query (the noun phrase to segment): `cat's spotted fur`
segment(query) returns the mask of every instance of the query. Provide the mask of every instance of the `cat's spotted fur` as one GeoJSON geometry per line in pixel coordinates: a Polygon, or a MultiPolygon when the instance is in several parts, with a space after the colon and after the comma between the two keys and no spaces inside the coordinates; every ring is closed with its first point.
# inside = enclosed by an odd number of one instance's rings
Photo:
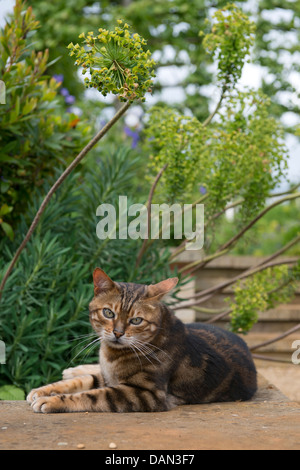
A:
{"type": "Polygon", "coordinates": [[[90,304],[90,322],[101,340],[100,357],[100,365],[81,366],[64,371],[63,380],[31,391],[27,399],[32,405],[34,411],[43,413],[88,411],[107,412],[145,412],[166,411],[179,404],[189,404],[225,401],[248,400],[253,396],[256,390],[256,370],[249,351],[244,341],[237,336],[214,326],[201,324],[185,325],[159,300],[177,284],[177,278],[169,279],[158,284],[149,286],[126,283],[115,283],[98,267],[94,272],[95,297],[90,304]]]}

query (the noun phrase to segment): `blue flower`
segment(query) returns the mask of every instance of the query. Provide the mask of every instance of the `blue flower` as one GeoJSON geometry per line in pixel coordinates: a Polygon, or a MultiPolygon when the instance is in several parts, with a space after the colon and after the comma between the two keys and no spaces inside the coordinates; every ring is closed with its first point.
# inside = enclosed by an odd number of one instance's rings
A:
{"type": "Polygon", "coordinates": [[[200,193],[203,195],[205,195],[207,193],[207,189],[203,186],[201,185],[199,188],[200,193]]]}
{"type": "Polygon", "coordinates": [[[132,144],[131,146],[133,149],[137,147],[139,139],[140,139],[139,132],[133,130],[127,126],[124,126],[124,131],[127,136],[132,138],[132,144]]]}
{"type": "Polygon", "coordinates": [[[64,78],[63,74],[54,74],[53,77],[58,83],[62,83],[64,79],[64,78]]]}
{"type": "Polygon", "coordinates": [[[65,97],[65,100],[66,104],[72,105],[72,103],[73,105],[75,101],[75,97],[71,95],[69,95],[65,97]]]}
{"type": "Polygon", "coordinates": [[[70,94],[67,88],[62,88],[60,92],[62,96],[66,97],[70,95],[70,94]]]}

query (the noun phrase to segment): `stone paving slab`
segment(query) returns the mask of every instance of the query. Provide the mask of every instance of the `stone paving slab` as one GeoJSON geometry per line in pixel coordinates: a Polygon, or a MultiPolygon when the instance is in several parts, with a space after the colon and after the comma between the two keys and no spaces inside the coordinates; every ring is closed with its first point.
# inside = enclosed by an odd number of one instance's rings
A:
{"type": "Polygon", "coordinates": [[[112,442],[117,445],[116,450],[162,450],[265,449],[300,450],[300,406],[295,402],[291,402],[278,390],[260,377],[259,382],[259,390],[254,399],[248,402],[181,406],[168,412],[160,413],[128,413],[124,414],[108,413],[87,413],[35,414],[27,403],[22,401],[0,401],[0,450],[77,450],[79,444],[87,450],[109,450],[112,442]]]}

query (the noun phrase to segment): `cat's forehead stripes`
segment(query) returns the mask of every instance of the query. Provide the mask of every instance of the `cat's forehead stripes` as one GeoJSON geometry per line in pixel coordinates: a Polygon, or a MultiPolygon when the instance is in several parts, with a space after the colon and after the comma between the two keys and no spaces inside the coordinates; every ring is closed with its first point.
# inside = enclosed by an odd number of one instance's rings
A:
{"type": "Polygon", "coordinates": [[[120,290],[120,306],[122,311],[126,312],[130,312],[131,309],[136,301],[141,298],[145,296],[147,291],[147,287],[145,285],[141,285],[132,283],[117,283],[120,290]]]}

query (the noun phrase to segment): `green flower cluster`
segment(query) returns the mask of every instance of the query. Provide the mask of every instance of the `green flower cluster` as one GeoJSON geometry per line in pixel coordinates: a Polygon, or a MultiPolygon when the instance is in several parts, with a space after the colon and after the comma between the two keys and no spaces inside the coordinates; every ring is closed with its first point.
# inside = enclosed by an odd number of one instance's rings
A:
{"type": "Polygon", "coordinates": [[[192,191],[199,175],[200,158],[208,157],[207,152],[207,148],[208,130],[196,118],[188,116],[182,115],[177,111],[170,108],[157,105],[151,108],[149,112],[149,118],[144,132],[145,138],[145,150],[150,153],[149,163],[149,167],[151,174],[157,174],[160,169],[167,163],[168,167],[164,173],[162,180],[163,184],[161,185],[164,197],[169,201],[177,201],[186,200],[187,195],[192,191]]]}
{"type": "Polygon", "coordinates": [[[285,173],[287,165],[287,154],[283,139],[282,128],[275,119],[270,116],[270,100],[260,92],[248,90],[244,92],[234,91],[223,100],[223,107],[219,112],[219,121],[206,127],[193,117],[183,115],[173,109],[157,105],[151,108],[148,114],[148,120],[144,131],[146,151],[151,155],[148,167],[153,178],[167,162],[168,166],[162,177],[160,188],[163,197],[169,200],[185,200],[199,193],[197,187],[201,186],[207,190],[210,199],[206,202],[206,216],[212,215],[224,210],[227,204],[242,197],[244,201],[237,214],[240,225],[247,223],[261,211],[267,197],[285,173]]]}
{"type": "Polygon", "coordinates": [[[239,282],[234,289],[235,298],[233,304],[231,299],[227,299],[233,309],[230,315],[230,324],[232,331],[243,334],[247,333],[259,319],[259,312],[263,313],[268,310],[274,308],[276,304],[281,304],[290,302],[294,295],[299,281],[300,268],[299,264],[290,269],[285,265],[267,269],[251,277],[244,281],[239,282]]]}
{"type": "MultiPolygon", "coordinates": [[[[209,53],[218,58],[218,79],[226,88],[234,86],[241,75],[246,56],[249,52],[254,40],[255,25],[235,4],[230,4],[225,7],[215,12],[213,16],[214,22],[211,33],[206,35],[203,41],[203,45],[209,53]]],[[[202,31],[199,36],[203,35],[202,31]]]]}
{"type": "Polygon", "coordinates": [[[133,101],[139,99],[145,101],[144,96],[146,92],[151,92],[152,80],[154,76],[154,61],[150,58],[151,54],[149,50],[145,51],[146,40],[136,33],[132,34],[127,23],[123,24],[123,20],[118,20],[118,26],[115,27],[114,31],[110,31],[100,28],[98,35],[94,36],[94,32],[90,32],[86,35],[83,33],[78,37],[84,39],[85,46],[75,45],[72,43],[67,47],[71,50],[70,55],[76,56],[76,60],[75,64],[83,67],[83,74],[90,71],[90,78],[85,78],[86,87],[94,87],[105,96],[109,93],[118,94],[121,101],[133,101]]]}

